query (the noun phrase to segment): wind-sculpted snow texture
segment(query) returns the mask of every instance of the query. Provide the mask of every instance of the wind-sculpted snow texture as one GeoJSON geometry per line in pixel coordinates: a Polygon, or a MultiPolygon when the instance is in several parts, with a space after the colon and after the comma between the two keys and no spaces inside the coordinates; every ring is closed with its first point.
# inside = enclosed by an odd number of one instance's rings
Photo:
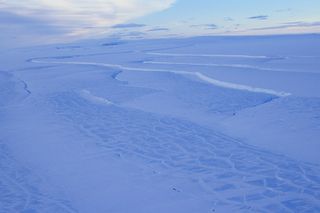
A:
{"type": "Polygon", "coordinates": [[[39,47],[2,53],[0,79],[1,96],[0,105],[0,212],[200,212],[320,212],[320,169],[318,156],[320,124],[319,114],[320,106],[319,94],[313,90],[320,83],[319,61],[320,53],[316,50],[303,48],[311,43],[316,46],[320,41],[316,35],[278,37],[200,38],[135,41],[96,41],[67,45],[39,47]],[[277,47],[270,50],[270,43],[277,47]],[[247,127],[253,130],[249,135],[247,127]],[[283,44],[286,48],[277,48],[283,44]]]}
{"type": "MultiPolygon", "coordinates": [[[[42,186],[43,179],[33,173],[33,171],[21,164],[13,155],[7,147],[5,135],[1,130],[0,149],[0,212],[76,212],[67,201],[62,199],[61,197],[52,195],[47,192],[48,186],[46,186],[46,190],[42,190],[40,186],[42,186]]],[[[32,94],[28,89],[26,83],[5,72],[0,72],[0,76],[1,100],[0,105],[1,127],[2,130],[6,124],[3,120],[6,120],[7,114],[10,108],[16,107],[23,100],[32,94]]]]}
{"type": "Polygon", "coordinates": [[[42,182],[42,181],[39,177],[34,175],[29,169],[25,168],[18,163],[10,153],[6,147],[1,141],[0,146],[0,166],[1,170],[0,179],[0,189],[1,193],[0,198],[0,212],[71,212],[76,212],[70,205],[67,201],[62,199],[58,196],[54,197],[47,192],[37,187],[38,184],[42,182]]]}
{"type": "Polygon", "coordinates": [[[222,134],[185,121],[145,113],[131,110],[127,110],[114,106],[107,108],[93,104],[82,99],[71,93],[60,93],[50,99],[55,105],[56,113],[69,119],[70,123],[83,124],[78,126],[79,130],[94,137],[97,144],[107,151],[116,154],[121,158],[129,160],[139,160],[153,168],[156,173],[168,173],[174,176],[177,175],[182,178],[189,178],[196,182],[206,195],[219,205],[227,205],[236,206],[245,211],[264,211],[281,212],[320,211],[317,201],[320,197],[319,189],[320,185],[318,174],[320,168],[316,165],[300,163],[291,159],[244,145],[238,141],[222,134]]]}

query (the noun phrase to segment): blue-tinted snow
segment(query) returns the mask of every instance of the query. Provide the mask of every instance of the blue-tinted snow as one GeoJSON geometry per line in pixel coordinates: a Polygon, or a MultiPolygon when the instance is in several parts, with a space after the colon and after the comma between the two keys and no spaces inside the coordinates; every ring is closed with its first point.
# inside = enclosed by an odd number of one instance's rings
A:
{"type": "Polygon", "coordinates": [[[319,146],[320,130],[320,83],[320,49],[314,48],[320,44],[319,35],[296,36],[244,37],[209,37],[137,41],[99,40],[67,45],[59,45],[17,49],[1,53],[0,89],[0,212],[217,212],[320,212],[320,186],[319,146]]]}

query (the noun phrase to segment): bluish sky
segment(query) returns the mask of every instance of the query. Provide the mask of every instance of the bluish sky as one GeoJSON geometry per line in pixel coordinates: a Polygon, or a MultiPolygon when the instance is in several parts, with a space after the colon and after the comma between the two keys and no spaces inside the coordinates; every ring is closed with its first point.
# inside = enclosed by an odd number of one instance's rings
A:
{"type": "Polygon", "coordinates": [[[320,0],[199,0],[179,0],[171,7],[164,11],[157,13],[135,20],[136,22],[163,28],[169,28],[172,33],[188,35],[211,34],[266,34],[299,33],[313,33],[320,32],[320,0]]]}
{"type": "Polygon", "coordinates": [[[296,33],[320,33],[320,0],[53,0],[0,0],[0,43],[0,48],[4,44],[14,43],[35,42],[50,42],[107,36],[136,38],[143,37],[159,37],[205,35],[279,34],[296,33]]]}

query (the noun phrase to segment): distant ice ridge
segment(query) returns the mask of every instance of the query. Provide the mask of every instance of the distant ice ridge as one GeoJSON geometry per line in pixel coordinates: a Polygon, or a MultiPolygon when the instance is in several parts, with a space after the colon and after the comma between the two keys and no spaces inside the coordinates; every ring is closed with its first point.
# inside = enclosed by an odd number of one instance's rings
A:
{"type": "Polygon", "coordinates": [[[154,61],[145,61],[142,63],[149,64],[153,64],[172,65],[183,65],[200,66],[204,66],[221,67],[225,67],[240,68],[244,68],[260,70],[272,71],[291,72],[295,72],[289,70],[283,69],[265,68],[261,67],[248,65],[244,64],[223,64],[205,63],[191,63],[173,62],[168,62],[160,61],[162,62],[154,61]]]}
{"type": "Polygon", "coordinates": [[[31,60],[31,62],[37,63],[41,63],[64,64],[87,65],[88,65],[105,67],[131,71],[150,72],[168,72],[182,75],[186,75],[193,76],[199,79],[204,82],[217,86],[232,89],[241,90],[258,93],[263,93],[272,95],[280,97],[284,97],[289,96],[292,94],[285,92],[281,92],[270,89],[260,88],[244,85],[233,83],[217,80],[213,78],[207,76],[199,72],[193,72],[181,71],[173,70],[157,69],[143,68],[139,68],[129,67],[117,64],[100,63],[86,62],[61,62],[49,61],[31,60]]]}
{"type": "Polygon", "coordinates": [[[218,54],[190,54],[166,53],[150,52],[146,53],[150,55],[166,56],[170,56],[187,57],[213,57],[230,58],[243,58],[260,59],[264,59],[275,58],[279,58],[277,57],[273,57],[265,56],[259,55],[261,56],[246,55],[242,55],[218,54]]]}
{"type": "Polygon", "coordinates": [[[187,54],[177,53],[167,53],[151,52],[147,52],[145,53],[149,55],[164,56],[184,57],[205,57],[224,58],[234,58],[253,59],[280,59],[299,58],[319,58],[319,56],[310,56],[312,55],[300,56],[295,55],[293,56],[275,56],[255,55],[250,55],[230,54],[191,54],[185,53],[187,54]]]}

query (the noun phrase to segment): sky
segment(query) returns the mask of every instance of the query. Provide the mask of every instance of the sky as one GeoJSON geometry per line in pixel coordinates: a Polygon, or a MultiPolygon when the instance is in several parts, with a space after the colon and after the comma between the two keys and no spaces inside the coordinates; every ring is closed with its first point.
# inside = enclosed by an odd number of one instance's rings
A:
{"type": "Polygon", "coordinates": [[[170,37],[208,35],[254,35],[300,33],[320,33],[320,0],[314,0],[53,0],[0,0],[0,47],[13,45],[37,43],[48,43],[90,38],[107,37],[134,38],[170,37]]]}

